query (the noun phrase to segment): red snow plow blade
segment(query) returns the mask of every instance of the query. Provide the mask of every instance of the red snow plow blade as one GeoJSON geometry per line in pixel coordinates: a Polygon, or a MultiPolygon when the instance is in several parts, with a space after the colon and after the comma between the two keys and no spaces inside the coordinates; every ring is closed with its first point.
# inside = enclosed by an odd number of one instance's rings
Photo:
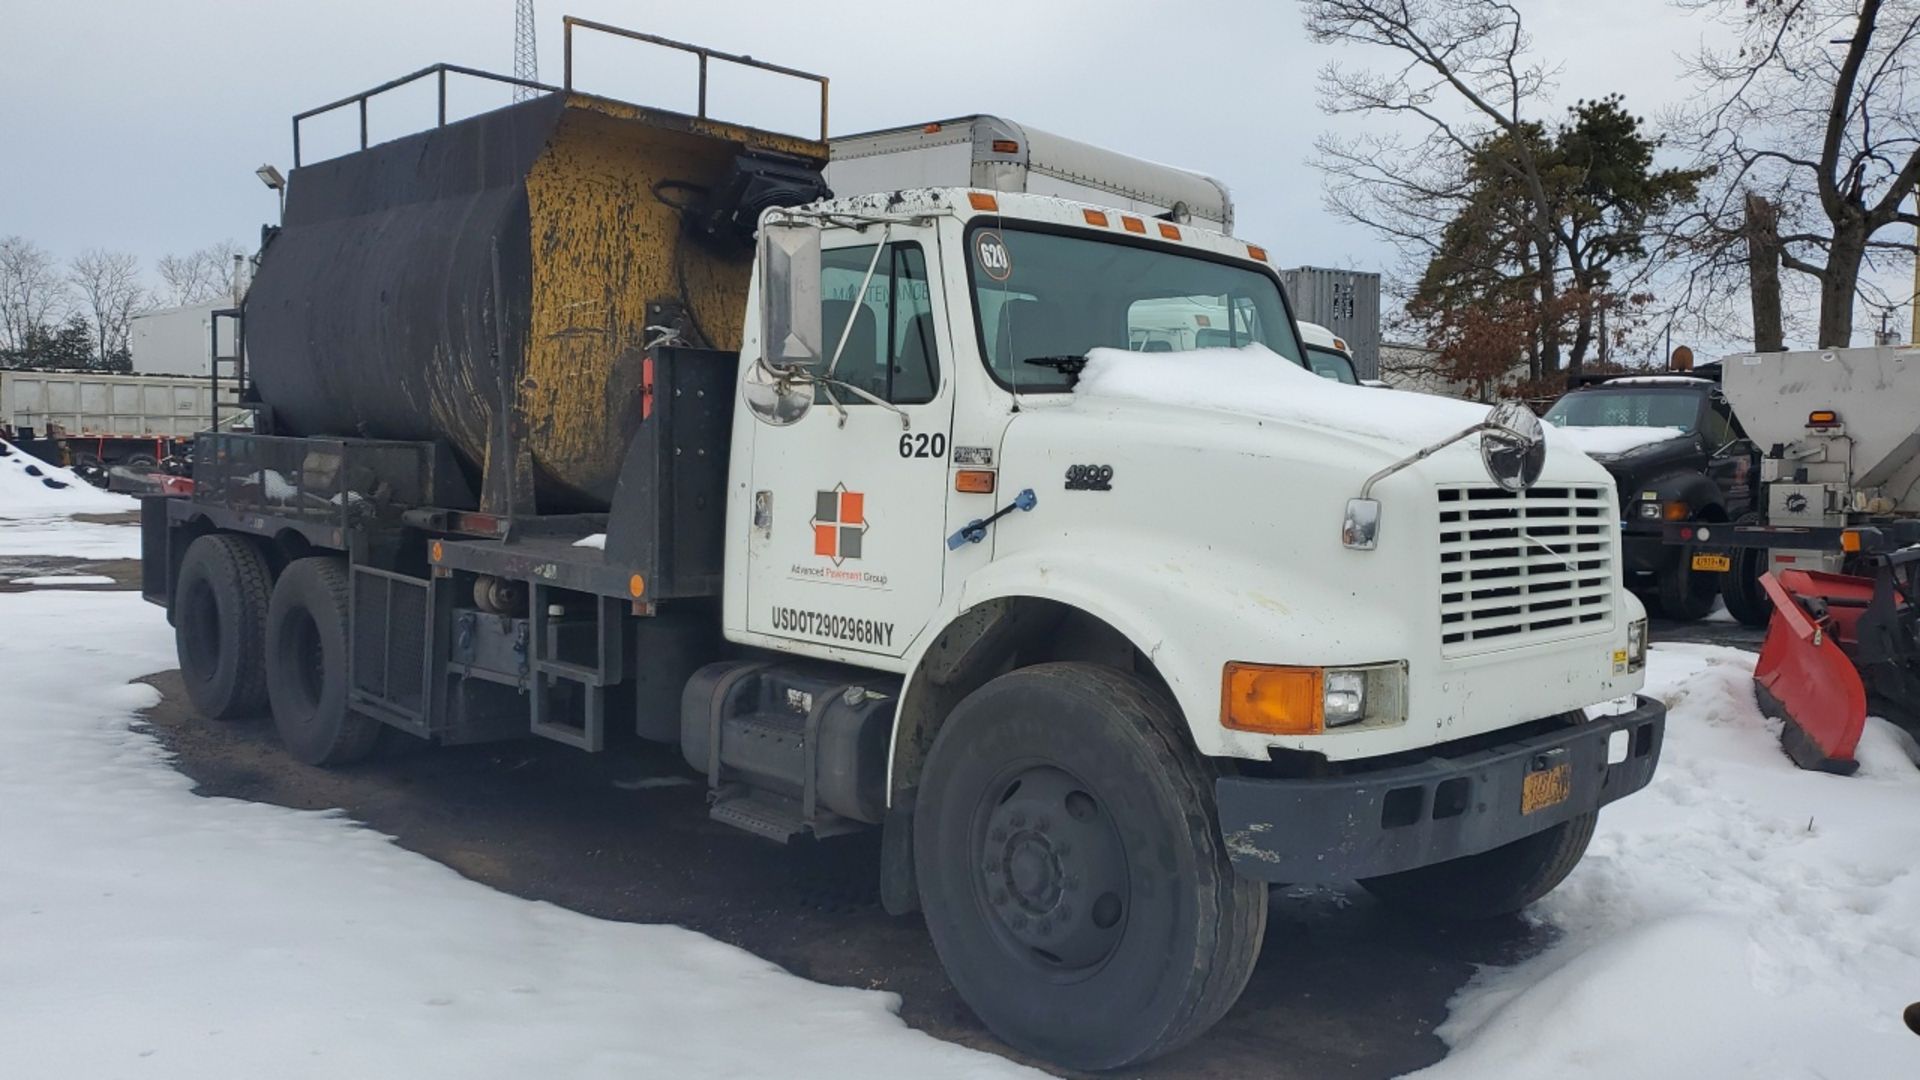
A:
{"type": "Polygon", "coordinates": [[[1773,610],[1753,679],[1762,711],[1784,723],[1780,739],[1787,754],[1801,768],[1850,775],[1859,765],[1853,756],[1867,716],[1867,692],[1851,654],[1858,641],[1858,620],[1875,594],[1875,579],[1797,570],[1764,574],[1759,581],[1773,601],[1773,610]]]}

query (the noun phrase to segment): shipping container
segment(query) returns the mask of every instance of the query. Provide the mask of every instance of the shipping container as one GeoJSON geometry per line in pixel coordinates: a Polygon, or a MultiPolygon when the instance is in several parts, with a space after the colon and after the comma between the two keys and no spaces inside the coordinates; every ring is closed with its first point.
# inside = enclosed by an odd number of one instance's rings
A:
{"type": "Polygon", "coordinates": [[[1363,379],[1380,379],[1380,302],[1381,276],[1376,273],[1313,267],[1280,270],[1296,319],[1324,325],[1346,341],[1352,354],[1358,376],[1363,379]]]}

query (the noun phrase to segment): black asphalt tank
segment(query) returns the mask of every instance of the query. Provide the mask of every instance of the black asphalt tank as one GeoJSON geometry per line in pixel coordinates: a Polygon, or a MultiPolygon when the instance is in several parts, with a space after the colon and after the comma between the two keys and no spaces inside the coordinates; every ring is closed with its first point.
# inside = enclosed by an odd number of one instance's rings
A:
{"type": "Polygon", "coordinates": [[[265,249],[244,307],[249,372],[279,434],[445,441],[477,483],[505,468],[527,473],[540,512],[605,510],[612,496],[625,448],[648,407],[643,356],[651,303],[689,308],[699,333],[714,348],[738,350],[752,252],[705,246],[690,240],[680,218],[689,199],[721,182],[739,154],[753,149],[824,162],[825,144],[575,94],[553,93],[299,169],[290,175],[283,227],[265,249]]]}

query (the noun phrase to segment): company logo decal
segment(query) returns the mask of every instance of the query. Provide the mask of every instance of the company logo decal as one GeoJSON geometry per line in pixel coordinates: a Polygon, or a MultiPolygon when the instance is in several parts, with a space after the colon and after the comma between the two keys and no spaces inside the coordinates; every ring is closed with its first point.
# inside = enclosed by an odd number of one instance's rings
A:
{"type": "Polygon", "coordinates": [[[868,528],[864,515],[864,494],[847,490],[844,484],[836,484],[832,491],[817,491],[816,496],[816,512],[810,522],[814,535],[814,554],[830,559],[837,566],[849,559],[861,559],[864,536],[868,528]]]}

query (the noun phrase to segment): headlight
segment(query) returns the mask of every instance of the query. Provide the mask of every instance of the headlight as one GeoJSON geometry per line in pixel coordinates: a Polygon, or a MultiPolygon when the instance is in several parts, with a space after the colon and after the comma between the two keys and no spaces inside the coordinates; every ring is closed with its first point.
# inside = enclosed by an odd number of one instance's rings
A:
{"type": "Polygon", "coordinates": [[[1662,511],[1661,505],[1657,502],[1644,502],[1639,505],[1638,516],[1643,519],[1657,520],[1661,517],[1662,511]]]}
{"type": "Polygon", "coordinates": [[[1221,723],[1228,728],[1272,734],[1296,735],[1320,733],[1329,729],[1365,723],[1392,724],[1404,722],[1406,711],[1406,663],[1400,662],[1341,668],[1298,667],[1234,662],[1226,665],[1223,674],[1221,723]]]}
{"type": "Polygon", "coordinates": [[[1329,670],[1324,677],[1323,710],[1325,725],[1331,727],[1357,722],[1364,717],[1366,701],[1366,679],[1362,671],[1350,670],[1329,670]]]}
{"type": "Polygon", "coordinates": [[[1648,621],[1643,618],[1630,622],[1628,630],[1628,671],[1639,671],[1644,668],[1648,649],[1648,621]]]}

